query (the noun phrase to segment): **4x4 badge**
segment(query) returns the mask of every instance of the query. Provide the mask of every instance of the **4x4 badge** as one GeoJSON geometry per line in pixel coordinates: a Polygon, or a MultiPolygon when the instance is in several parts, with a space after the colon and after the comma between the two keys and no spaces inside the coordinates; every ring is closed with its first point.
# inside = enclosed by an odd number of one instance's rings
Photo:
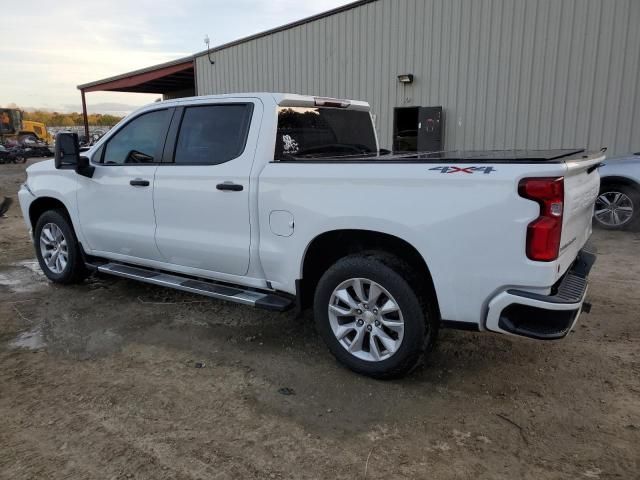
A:
{"type": "Polygon", "coordinates": [[[497,170],[490,166],[472,166],[468,167],[446,166],[432,167],[428,170],[436,170],[441,172],[439,173],[448,173],[446,174],[455,173],[459,173],[472,174],[477,172],[481,172],[485,174],[489,174],[497,170]]]}

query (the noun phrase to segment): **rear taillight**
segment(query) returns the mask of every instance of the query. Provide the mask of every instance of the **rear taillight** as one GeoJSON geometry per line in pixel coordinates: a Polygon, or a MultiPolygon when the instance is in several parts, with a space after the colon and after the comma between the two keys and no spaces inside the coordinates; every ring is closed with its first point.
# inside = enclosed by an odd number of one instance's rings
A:
{"type": "Polygon", "coordinates": [[[526,252],[529,259],[537,261],[552,261],[558,258],[561,238],[563,217],[564,189],[564,177],[555,178],[526,178],[520,181],[518,191],[520,196],[537,202],[540,206],[540,216],[528,225],[527,231],[526,252]]]}

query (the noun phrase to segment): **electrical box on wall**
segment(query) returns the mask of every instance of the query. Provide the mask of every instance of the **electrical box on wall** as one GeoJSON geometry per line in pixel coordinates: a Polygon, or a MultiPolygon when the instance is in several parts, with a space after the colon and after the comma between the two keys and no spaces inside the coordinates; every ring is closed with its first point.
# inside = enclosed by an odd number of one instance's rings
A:
{"type": "Polygon", "coordinates": [[[444,149],[444,125],[443,110],[442,106],[435,106],[433,107],[420,107],[419,111],[418,134],[417,147],[419,151],[440,151],[444,149]]]}
{"type": "Polygon", "coordinates": [[[393,150],[397,152],[426,151],[440,151],[444,149],[444,119],[442,106],[436,106],[434,107],[395,107],[394,112],[393,135],[393,150]]]}

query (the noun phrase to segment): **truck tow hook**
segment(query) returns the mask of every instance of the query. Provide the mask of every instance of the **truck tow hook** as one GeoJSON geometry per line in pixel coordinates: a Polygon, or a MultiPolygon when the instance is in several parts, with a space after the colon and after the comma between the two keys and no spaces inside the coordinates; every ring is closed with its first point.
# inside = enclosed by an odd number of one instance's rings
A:
{"type": "Polygon", "coordinates": [[[589,314],[591,310],[592,304],[588,302],[583,302],[582,308],[582,312],[589,314]]]}

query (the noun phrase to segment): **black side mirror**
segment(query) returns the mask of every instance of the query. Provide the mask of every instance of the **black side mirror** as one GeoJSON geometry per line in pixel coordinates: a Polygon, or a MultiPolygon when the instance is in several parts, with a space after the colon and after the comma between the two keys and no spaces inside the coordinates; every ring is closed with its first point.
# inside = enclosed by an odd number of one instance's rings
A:
{"type": "Polygon", "coordinates": [[[74,169],[78,174],[91,178],[96,168],[91,166],[88,158],[84,156],[80,156],[80,151],[78,134],[74,133],[69,133],[61,132],[56,134],[55,147],[55,169],[74,169]]]}
{"type": "Polygon", "coordinates": [[[92,166],[88,157],[84,156],[79,156],[77,165],[75,169],[78,174],[89,178],[93,178],[92,177],[96,168],[92,166]]]}
{"type": "Polygon", "coordinates": [[[79,162],[79,145],[78,136],[76,133],[60,132],[56,134],[55,141],[55,169],[75,169],[79,162]]]}

